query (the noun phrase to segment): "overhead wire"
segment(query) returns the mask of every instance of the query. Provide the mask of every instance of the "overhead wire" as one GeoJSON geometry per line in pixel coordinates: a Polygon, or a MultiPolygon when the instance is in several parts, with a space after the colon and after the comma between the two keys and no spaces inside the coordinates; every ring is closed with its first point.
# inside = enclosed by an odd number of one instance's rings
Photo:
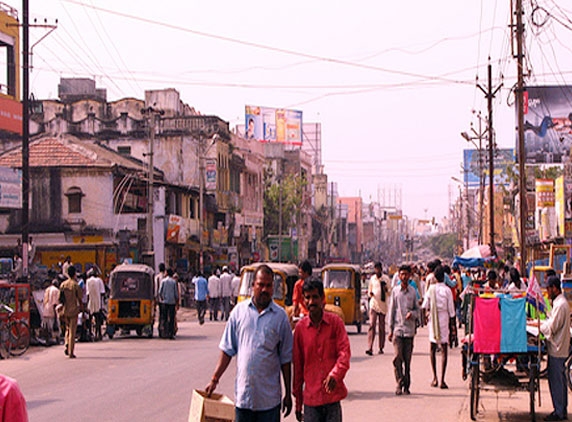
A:
{"type": "Polygon", "coordinates": [[[285,48],[271,46],[256,42],[241,40],[237,38],[210,33],[155,20],[134,15],[98,6],[86,4],[76,0],[61,0],[64,2],[83,6],[128,19],[146,23],[196,35],[208,38],[240,45],[288,55],[312,59],[328,63],[341,65],[380,72],[429,80],[439,80],[454,84],[463,84],[467,82],[448,79],[437,76],[428,75],[364,64],[331,57],[322,56],[308,53],[301,52],[285,48]]]}
{"type": "Polygon", "coordinates": [[[108,42],[105,41],[101,35],[97,27],[93,22],[91,18],[91,14],[86,10],[84,10],[86,16],[90,21],[103,45],[118,70],[122,72],[121,67],[117,62],[114,56],[107,47],[108,43],[113,48],[117,56],[121,62],[123,67],[131,77],[131,78],[126,79],[129,85],[134,92],[138,90],[140,91],[144,90],[139,85],[129,70],[129,68],[122,59],[122,55],[118,51],[112,39],[107,32],[104,25],[101,21],[100,14],[96,11],[95,15],[103,32],[107,37],[108,42]],[[136,89],[132,83],[132,81],[136,83],[137,87],[136,89]]]}

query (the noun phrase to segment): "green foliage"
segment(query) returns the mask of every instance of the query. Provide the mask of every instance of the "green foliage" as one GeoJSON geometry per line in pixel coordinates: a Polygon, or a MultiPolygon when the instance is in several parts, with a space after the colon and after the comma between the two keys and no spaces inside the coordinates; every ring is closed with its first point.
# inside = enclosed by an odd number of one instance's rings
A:
{"type": "Polygon", "coordinates": [[[457,233],[447,233],[445,234],[439,234],[428,237],[426,242],[426,246],[431,250],[434,255],[445,259],[454,257],[457,243],[457,233]]]}
{"type": "Polygon", "coordinates": [[[563,174],[563,172],[561,168],[557,167],[550,167],[546,168],[536,167],[534,168],[535,178],[538,179],[551,179],[555,180],[563,174]]]}
{"type": "Polygon", "coordinates": [[[289,235],[290,229],[296,225],[296,217],[303,204],[304,191],[307,183],[300,175],[290,174],[282,176],[282,181],[278,182],[269,174],[265,174],[265,181],[264,206],[264,236],[279,234],[280,196],[282,196],[282,235],[289,235]]]}

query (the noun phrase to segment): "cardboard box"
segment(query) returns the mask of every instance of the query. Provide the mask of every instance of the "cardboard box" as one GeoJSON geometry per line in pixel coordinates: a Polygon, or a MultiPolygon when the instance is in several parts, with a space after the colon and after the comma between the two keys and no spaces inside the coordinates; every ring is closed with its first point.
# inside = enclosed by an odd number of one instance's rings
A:
{"type": "Polygon", "coordinates": [[[230,422],[234,421],[235,411],[233,401],[226,396],[225,395],[213,393],[209,398],[204,391],[197,390],[193,390],[188,422],[230,422]]]}

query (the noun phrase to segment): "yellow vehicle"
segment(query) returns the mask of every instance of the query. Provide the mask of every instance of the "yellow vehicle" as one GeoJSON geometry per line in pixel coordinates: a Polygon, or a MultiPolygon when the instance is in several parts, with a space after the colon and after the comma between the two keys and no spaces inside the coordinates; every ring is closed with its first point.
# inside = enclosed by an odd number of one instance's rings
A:
{"type": "Polygon", "coordinates": [[[151,267],[141,264],[121,264],[112,271],[109,278],[110,297],[108,302],[107,333],[111,339],[117,329],[127,332],[134,329],[139,337],[146,334],[150,339],[153,335],[153,328],[155,309],[155,299],[154,272],[151,267]]]}
{"type": "Polygon", "coordinates": [[[361,275],[360,266],[347,263],[335,263],[326,265],[322,269],[322,278],[327,304],[336,306],[342,309],[345,325],[356,325],[358,333],[361,333],[362,320],[361,305],[361,275]]]}
{"type": "Polygon", "coordinates": [[[547,266],[535,265],[532,266],[530,275],[534,274],[543,291],[545,291],[546,283],[546,272],[549,270],[554,270],[561,279],[562,292],[572,307],[572,245],[562,244],[551,244],[549,252],[549,261],[547,266]],[[556,262],[561,262],[560,265],[556,262]],[[560,256],[560,259],[556,259],[560,256]]]}
{"type": "Polygon", "coordinates": [[[265,264],[271,268],[274,274],[274,289],[273,300],[279,305],[285,308],[292,305],[292,295],[294,285],[298,279],[298,267],[293,264],[266,262],[262,263],[258,262],[245,266],[241,270],[241,276],[238,301],[241,301],[250,298],[252,294],[252,288],[254,280],[254,274],[256,270],[260,265],[265,264]]]}

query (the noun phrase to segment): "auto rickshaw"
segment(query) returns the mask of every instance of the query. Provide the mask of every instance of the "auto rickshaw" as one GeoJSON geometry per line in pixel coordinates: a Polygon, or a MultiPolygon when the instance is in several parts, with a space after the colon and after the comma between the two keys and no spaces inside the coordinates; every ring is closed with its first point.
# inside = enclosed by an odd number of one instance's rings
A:
{"type": "Polygon", "coordinates": [[[284,308],[292,305],[292,295],[294,285],[298,279],[298,267],[293,264],[268,262],[263,263],[259,262],[244,266],[241,270],[241,275],[238,302],[251,297],[255,271],[260,266],[264,264],[268,265],[272,270],[274,274],[274,291],[273,300],[279,305],[284,308]]]}
{"type": "Polygon", "coordinates": [[[112,271],[109,278],[110,297],[108,302],[107,333],[111,340],[117,328],[128,332],[134,329],[139,337],[146,334],[150,339],[153,335],[153,328],[155,313],[155,299],[154,272],[151,267],[141,264],[121,264],[112,271]]]}
{"type": "Polygon", "coordinates": [[[336,306],[342,309],[345,325],[355,325],[358,333],[361,333],[362,320],[361,305],[361,275],[359,266],[347,263],[335,263],[326,265],[322,269],[322,278],[327,304],[336,306]]]}

